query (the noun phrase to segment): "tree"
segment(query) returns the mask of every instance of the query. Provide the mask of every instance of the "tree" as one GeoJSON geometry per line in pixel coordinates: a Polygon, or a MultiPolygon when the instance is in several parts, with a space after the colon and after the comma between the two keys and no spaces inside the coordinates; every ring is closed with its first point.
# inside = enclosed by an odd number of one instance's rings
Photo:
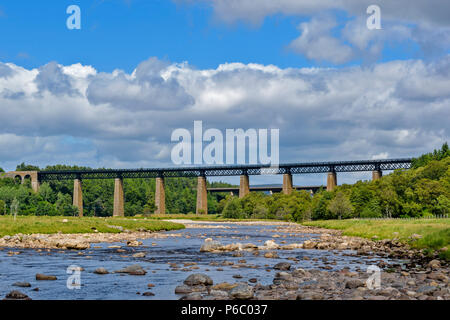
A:
{"type": "Polygon", "coordinates": [[[412,168],[417,168],[425,166],[430,162],[434,160],[438,160],[438,161],[450,156],[450,150],[447,142],[445,142],[442,146],[440,150],[435,149],[432,153],[428,153],[421,156],[417,158],[413,158],[412,161],[412,168]]]}
{"type": "Polygon", "coordinates": [[[244,217],[244,211],[241,202],[239,198],[233,197],[228,202],[225,206],[223,212],[223,216],[226,218],[235,218],[239,219],[244,217]]]}
{"type": "Polygon", "coordinates": [[[44,183],[40,186],[39,190],[39,194],[45,202],[46,201],[50,201],[53,197],[53,193],[54,193],[52,189],[48,183],[44,183]]]}
{"type": "Polygon", "coordinates": [[[330,203],[328,206],[328,210],[331,212],[340,219],[348,217],[352,214],[353,210],[353,206],[352,206],[350,201],[342,192],[338,192],[333,200],[332,199],[330,203]]]}
{"type": "Polygon", "coordinates": [[[42,216],[46,215],[51,216],[56,216],[57,214],[57,212],[54,206],[50,203],[46,201],[39,201],[36,208],[36,216],[42,216]]]}
{"type": "Polygon", "coordinates": [[[3,169],[3,168],[0,167],[0,173],[5,172],[3,169]]]}
{"type": "Polygon", "coordinates": [[[32,165],[28,165],[23,162],[21,164],[16,167],[16,171],[40,171],[40,168],[37,166],[32,165]]]}
{"type": "Polygon", "coordinates": [[[440,195],[438,198],[438,202],[437,209],[440,215],[441,214],[449,214],[450,212],[450,199],[447,197],[443,195],[440,195]]]}
{"type": "Polygon", "coordinates": [[[1,200],[0,201],[0,215],[5,215],[6,213],[6,205],[5,201],[1,200]]]}
{"type": "Polygon", "coordinates": [[[382,217],[382,210],[378,199],[374,198],[364,207],[360,214],[360,217],[367,218],[375,218],[382,217]]]}

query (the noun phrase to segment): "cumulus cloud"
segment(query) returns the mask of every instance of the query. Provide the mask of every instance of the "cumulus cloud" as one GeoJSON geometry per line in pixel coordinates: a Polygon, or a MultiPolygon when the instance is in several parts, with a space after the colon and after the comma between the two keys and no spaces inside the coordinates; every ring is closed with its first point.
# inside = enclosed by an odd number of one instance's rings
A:
{"type": "Polygon", "coordinates": [[[353,58],[353,51],[351,47],[341,43],[338,39],[330,35],[331,30],[337,25],[335,20],[329,16],[322,18],[314,18],[309,22],[301,23],[299,27],[301,34],[299,37],[291,42],[290,47],[295,51],[304,55],[309,59],[319,61],[330,61],[335,64],[339,64],[347,62],[353,58]]]}
{"type": "Polygon", "coordinates": [[[111,74],[102,73],[95,76],[90,83],[87,89],[87,97],[89,101],[94,104],[109,104],[115,107],[131,110],[173,110],[182,109],[194,103],[193,97],[187,94],[185,90],[178,83],[176,79],[172,78],[164,79],[161,73],[168,65],[154,57],[141,63],[130,76],[121,71],[116,71],[111,74]]]}
{"type": "MultiPolygon", "coordinates": [[[[305,16],[317,14],[329,10],[343,10],[354,16],[365,15],[367,7],[374,4],[373,0],[317,0],[313,1],[307,0],[280,0],[276,1],[266,0],[199,0],[211,4],[219,18],[228,22],[233,22],[237,20],[251,21],[253,23],[260,23],[265,17],[277,14],[281,14],[290,16],[295,15],[305,16]]],[[[450,11],[450,3],[439,0],[431,0],[427,1],[417,0],[380,0],[375,3],[382,9],[383,16],[389,19],[405,22],[412,22],[423,21],[438,26],[450,26],[450,21],[448,18],[450,11]]]]}
{"type": "Polygon", "coordinates": [[[215,128],[222,130],[239,128],[280,129],[280,162],[361,159],[413,156],[437,147],[450,137],[448,122],[450,115],[450,55],[435,62],[416,60],[386,62],[369,67],[323,68],[281,68],[271,65],[233,63],[221,65],[214,69],[195,69],[185,62],[181,64],[162,62],[154,58],[143,62],[130,74],[119,70],[109,73],[98,73],[93,67],[80,65],[44,67],[30,70],[11,64],[7,66],[12,70],[7,78],[0,77],[0,111],[2,123],[0,133],[1,167],[13,170],[16,164],[25,161],[42,165],[64,163],[111,167],[137,167],[170,166],[171,132],[177,128],[185,128],[192,131],[194,120],[203,120],[204,129],[215,128]],[[49,72],[63,75],[64,84],[58,87],[49,79],[45,80],[49,72]]]}
{"type": "Polygon", "coordinates": [[[62,67],[55,62],[51,62],[46,65],[39,68],[39,72],[35,79],[36,84],[39,92],[43,92],[47,91],[54,95],[58,96],[66,94],[67,95],[76,95],[80,93],[73,88],[70,77],[64,73],[62,67]]]}

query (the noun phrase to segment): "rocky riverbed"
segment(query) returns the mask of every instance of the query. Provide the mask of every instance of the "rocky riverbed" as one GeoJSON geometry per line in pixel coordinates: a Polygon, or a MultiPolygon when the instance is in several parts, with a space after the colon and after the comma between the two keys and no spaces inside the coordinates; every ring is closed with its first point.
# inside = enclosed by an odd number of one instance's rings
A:
{"type": "Polygon", "coordinates": [[[412,248],[394,239],[377,241],[343,236],[337,231],[300,226],[296,224],[277,222],[250,222],[228,223],[183,221],[187,228],[183,230],[158,233],[141,232],[112,234],[42,235],[3,237],[0,242],[0,295],[8,299],[229,299],[449,299],[449,265],[412,248]],[[81,287],[75,290],[67,288],[68,266],[78,268],[81,279],[81,287]]]}
{"type": "Polygon", "coordinates": [[[266,285],[258,283],[256,279],[250,279],[246,282],[223,282],[215,284],[213,280],[206,275],[198,274],[192,274],[180,285],[176,287],[175,292],[185,294],[180,299],[187,300],[238,300],[242,299],[261,300],[390,300],[450,300],[450,291],[448,286],[449,274],[448,268],[440,268],[434,260],[425,271],[393,271],[380,274],[379,284],[375,282],[376,277],[370,278],[366,272],[359,271],[353,272],[346,268],[336,271],[324,271],[316,269],[307,270],[300,268],[292,270],[289,263],[276,264],[273,269],[284,270],[276,273],[271,284],[266,285]],[[370,279],[374,279],[373,283],[370,279]]]}
{"type": "Polygon", "coordinates": [[[60,233],[54,234],[30,234],[32,235],[17,234],[13,236],[5,236],[0,239],[0,248],[22,248],[45,249],[60,249],[85,250],[90,248],[92,244],[99,243],[108,243],[126,241],[128,246],[138,246],[143,243],[139,240],[146,239],[159,239],[163,238],[181,236],[180,234],[176,234],[152,232],[143,231],[137,232],[126,231],[119,233],[92,233],[70,234],[64,234],[60,233]]]}

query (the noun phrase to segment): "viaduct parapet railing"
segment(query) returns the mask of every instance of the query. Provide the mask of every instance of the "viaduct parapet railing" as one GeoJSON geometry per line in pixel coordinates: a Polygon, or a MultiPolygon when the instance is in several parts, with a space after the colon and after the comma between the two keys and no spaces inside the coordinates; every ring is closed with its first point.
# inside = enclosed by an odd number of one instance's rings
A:
{"type": "Polygon", "coordinates": [[[268,165],[251,165],[213,166],[139,169],[102,169],[80,170],[42,171],[17,171],[5,173],[2,177],[20,178],[22,182],[27,178],[31,179],[33,190],[37,193],[42,182],[60,180],[74,180],[73,205],[79,208],[79,215],[83,216],[82,180],[91,179],[115,179],[114,204],[113,216],[124,216],[123,179],[156,178],[155,203],[157,208],[155,214],[166,214],[164,183],[164,178],[181,177],[197,177],[198,181],[197,188],[197,199],[196,214],[207,214],[207,187],[206,178],[217,176],[240,176],[239,197],[242,198],[250,192],[249,176],[256,175],[283,175],[283,184],[280,190],[285,194],[289,194],[295,189],[302,188],[293,186],[292,175],[297,174],[307,174],[328,173],[326,190],[331,191],[337,186],[337,172],[357,172],[372,171],[372,179],[376,180],[382,178],[382,171],[389,171],[399,169],[409,169],[411,165],[411,158],[397,159],[369,160],[346,161],[281,164],[275,167],[268,165]]]}

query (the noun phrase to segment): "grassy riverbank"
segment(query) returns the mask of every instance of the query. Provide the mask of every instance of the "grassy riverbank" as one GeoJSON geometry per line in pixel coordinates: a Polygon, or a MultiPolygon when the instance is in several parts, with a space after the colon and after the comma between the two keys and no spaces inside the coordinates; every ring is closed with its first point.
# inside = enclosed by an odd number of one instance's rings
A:
{"type": "MultiPolygon", "coordinates": [[[[361,237],[370,239],[375,236],[379,239],[386,239],[399,238],[400,241],[409,242],[414,247],[421,249],[439,250],[445,247],[449,248],[450,244],[450,219],[422,219],[408,220],[404,219],[368,220],[363,220],[349,219],[347,220],[330,220],[312,221],[304,222],[303,225],[342,230],[344,235],[361,237]],[[414,234],[421,235],[420,239],[412,241],[410,237],[414,234]]],[[[441,257],[450,260],[450,250],[441,253],[441,257]]]]}
{"type": "Polygon", "coordinates": [[[153,231],[174,230],[183,229],[184,225],[175,223],[163,221],[127,218],[123,218],[75,217],[51,216],[17,216],[16,220],[11,216],[0,216],[0,237],[7,235],[12,235],[20,233],[25,234],[34,234],[36,233],[49,234],[61,232],[66,234],[71,233],[93,233],[97,231],[101,233],[116,233],[120,232],[120,227],[127,230],[134,231],[143,230],[153,231]]]}

